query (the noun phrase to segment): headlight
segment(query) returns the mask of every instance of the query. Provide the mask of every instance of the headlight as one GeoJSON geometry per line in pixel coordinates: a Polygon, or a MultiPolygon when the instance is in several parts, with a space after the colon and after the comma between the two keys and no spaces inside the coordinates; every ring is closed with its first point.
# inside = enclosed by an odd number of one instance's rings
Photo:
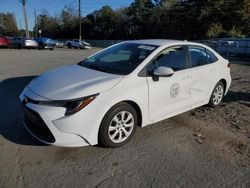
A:
{"type": "Polygon", "coordinates": [[[79,111],[85,107],[93,101],[99,94],[94,94],[96,95],[93,95],[77,99],[70,100],[64,101],[39,101],[40,106],[41,105],[56,106],[61,107],[65,107],[66,109],[65,115],[71,115],[79,111]]]}

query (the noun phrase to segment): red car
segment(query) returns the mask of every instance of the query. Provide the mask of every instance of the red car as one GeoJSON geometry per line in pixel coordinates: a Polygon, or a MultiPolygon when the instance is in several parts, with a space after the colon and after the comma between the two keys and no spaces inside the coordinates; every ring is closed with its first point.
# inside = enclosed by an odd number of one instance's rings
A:
{"type": "Polygon", "coordinates": [[[4,37],[0,37],[0,47],[9,47],[10,45],[10,40],[8,38],[4,37]]]}

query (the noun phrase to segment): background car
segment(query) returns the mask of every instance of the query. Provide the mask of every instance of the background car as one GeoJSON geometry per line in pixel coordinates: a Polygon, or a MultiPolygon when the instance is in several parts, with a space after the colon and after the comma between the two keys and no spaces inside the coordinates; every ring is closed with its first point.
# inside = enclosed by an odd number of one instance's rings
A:
{"type": "Polygon", "coordinates": [[[78,39],[74,39],[72,40],[67,40],[65,43],[67,44],[65,45],[69,47],[67,48],[73,48],[78,49],[76,48],[83,49],[90,49],[91,47],[92,46],[88,43],[84,41],[78,39]]]}
{"type": "Polygon", "coordinates": [[[55,39],[56,48],[64,48],[64,43],[62,41],[56,40],[55,39]]]}
{"type": "Polygon", "coordinates": [[[85,49],[91,49],[92,47],[90,43],[86,43],[88,42],[81,40],[83,41],[81,41],[84,46],[85,49]]]}
{"type": "Polygon", "coordinates": [[[35,40],[24,37],[13,37],[11,40],[10,48],[19,48],[17,49],[26,48],[38,48],[38,44],[35,40]]]}
{"type": "Polygon", "coordinates": [[[41,37],[34,40],[36,40],[37,41],[38,45],[38,49],[46,49],[53,50],[56,46],[56,45],[55,41],[49,38],[41,37]]]}
{"type": "Polygon", "coordinates": [[[3,47],[8,48],[10,45],[10,40],[8,38],[4,37],[0,37],[0,47],[3,47]]]}

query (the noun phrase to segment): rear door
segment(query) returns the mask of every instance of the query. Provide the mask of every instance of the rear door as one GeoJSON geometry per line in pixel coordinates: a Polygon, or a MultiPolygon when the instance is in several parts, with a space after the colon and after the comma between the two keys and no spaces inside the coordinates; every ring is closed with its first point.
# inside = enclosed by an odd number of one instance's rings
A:
{"type": "Polygon", "coordinates": [[[188,48],[189,56],[189,60],[191,65],[190,72],[192,75],[192,79],[191,88],[192,96],[196,101],[197,102],[207,101],[210,97],[212,91],[214,87],[218,80],[219,70],[218,64],[217,62],[218,60],[216,56],[206,48],[200,46],[190,45],[188,48]]]}
{"type": "Polygon", "coordinates": [[[73,46],[78,48],[79,46],[80,48],[79,40],[78,39],[74,39],[73,42],[73,46]]]}

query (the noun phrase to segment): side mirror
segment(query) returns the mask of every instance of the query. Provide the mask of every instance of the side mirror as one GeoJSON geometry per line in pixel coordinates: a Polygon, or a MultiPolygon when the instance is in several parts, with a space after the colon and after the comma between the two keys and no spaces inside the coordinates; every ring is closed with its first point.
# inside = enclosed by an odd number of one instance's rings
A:
{"type": "Polygon", "coordinates": [[[159,67],[154,71],[154,75],[160,77],[170,77],[174,74],[174,70],[172,68],[160,66],[161,67],[159,67]]]}

